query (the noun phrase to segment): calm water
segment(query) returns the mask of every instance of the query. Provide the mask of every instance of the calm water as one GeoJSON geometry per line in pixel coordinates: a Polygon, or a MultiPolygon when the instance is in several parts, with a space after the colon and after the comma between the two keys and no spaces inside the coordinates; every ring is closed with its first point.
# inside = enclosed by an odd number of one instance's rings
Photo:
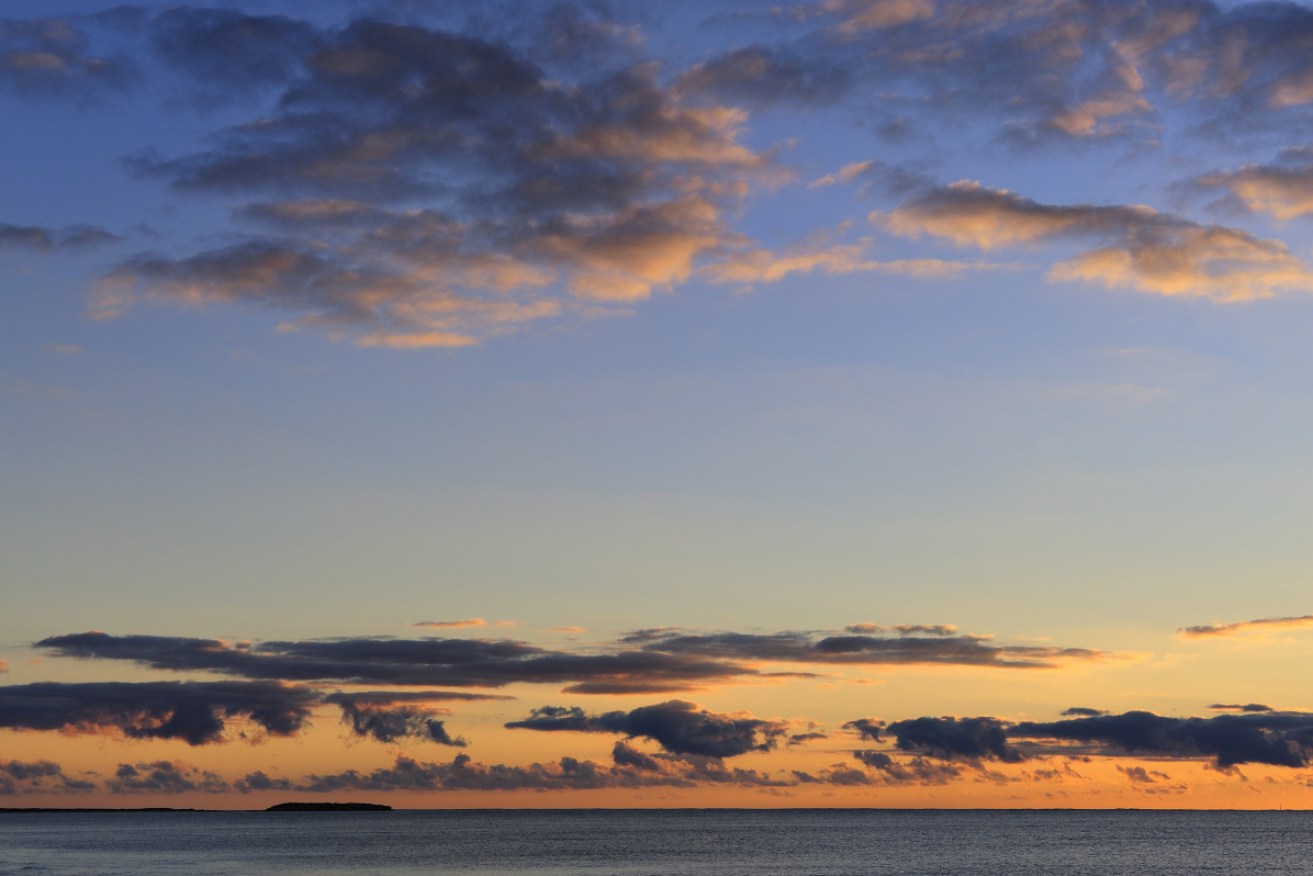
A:
{"type": "Polygon", "coordinates": [[[0,874],[31,876],[120,876],[268,874],[620,874],[646,876],[661,874],[898,874],[1008,874],[1304,874],[1313,873],[1313,813],[796,811],[621,812],[166,813],[0,814],[0,874]]]}

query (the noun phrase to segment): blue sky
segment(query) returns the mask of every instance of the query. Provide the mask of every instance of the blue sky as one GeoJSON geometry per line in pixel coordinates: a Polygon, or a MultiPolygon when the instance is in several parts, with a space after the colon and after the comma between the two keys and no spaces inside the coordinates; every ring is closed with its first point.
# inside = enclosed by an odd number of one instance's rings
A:
{"type": "MultiPolygon", "coordinates": [[[[1282,668],[1306,654],[1311,414],[1308,102],[1313,101],[1306,5],[834,0],[781,5],[389,4],[244,2],[192,7],[9,2],[0,25],[0,177],[0,541],[5,589],[0,648],[9,687],[171,679],[199,685],[220,670],[35,644],[82,631],[238,642],[454,638],[560,648],[575,656],[636,647],[624,634],[652,628],[819,637],[855,625],[871,650],[904,640],[1089,649],[1041,674],[960,663],[861,663],[759,687],[728,680],[584,700],[589,712],[642,707],[678,695],[719,716],[745,711],[823,726],[830,749],[779,754],[790,768],[817,771],[859,742],[851,719],[984,716],[1012,729],[1071,707],[1072,685],[1117,710],[1201,717],[1216,703],[1261,701],[1294,720],[1312,706],[1282,668]],[[1294,617],[1296,621],[1182,639],[1183,626],[1294,617]],[[416,629],[417,621],[474,619],[483,625],[416,629]],[[897,631],[898,625],[956,625],[955,632],[897,631]]],[[[61,728],[97,738],[97,753],[6,714],[0,684],[0,759],[94,765],[163,757],[223,775],[235,806],[238,774],[153,728],[73,716],[61,728]]],[[[487,763],[548,756],[502,726],[563,690],[526,677],[520,705],[446,719],[488,733],[487,763]]],[[[1199,805],[1237,805],[1239,790],[1200,770],[1227,757],[1194,742],[1177,748],[1199,805]]],[[[889,805],[936,786],[868,763],[861,805],[889,805]]],[[[1145,789],[1105,769],[1079,788],[1082,805],[1124,804],[1145,789]]],[[[329,699],[311,740],[324,758],[342,746],[329,699]]],[[[911,738],[888,752],[971,760],[911,738]]],[[[1284,802],[1304,774],[1269,757],[1284,802]]],[[[589,724],[579,739],[632,722],[589,724]]]]}

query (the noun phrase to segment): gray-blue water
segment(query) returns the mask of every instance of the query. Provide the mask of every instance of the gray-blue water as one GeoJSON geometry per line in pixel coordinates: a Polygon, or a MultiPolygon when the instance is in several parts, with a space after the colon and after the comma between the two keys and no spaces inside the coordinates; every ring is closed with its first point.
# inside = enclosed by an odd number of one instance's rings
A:
{"type": "Polygon", "coordinates": [[[1012,876],[1063,874],[1313,874],[1313,813],[1275,812],[748,811],[684,810],[680,811],[503,811],[352,813],[154,813],[0,814],[0,874],[30,876],[233,876],[237,874],[453,874],[509,876],[579,874],[642,876],[690,874],[811,876],[853,874],[1006,874],[1012,876]]]}

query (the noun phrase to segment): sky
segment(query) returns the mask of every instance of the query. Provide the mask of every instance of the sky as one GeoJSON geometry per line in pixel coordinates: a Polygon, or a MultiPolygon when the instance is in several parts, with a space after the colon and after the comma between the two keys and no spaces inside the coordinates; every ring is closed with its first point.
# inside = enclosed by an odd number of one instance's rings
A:
{"type": "Polygon", "coordinates": [[[7,0],[0,26],[0,806],[260,808],[290,799],[373,801],[404,807],[1006,807],[1301,808],[1313,805],[1313,704],[1298,668],[1313,658],[1309,495],[1313,493],[1313,5],[1186,0],[841,0],[473,3],[367,0],[116,5],[87,0],[7,0]]]}

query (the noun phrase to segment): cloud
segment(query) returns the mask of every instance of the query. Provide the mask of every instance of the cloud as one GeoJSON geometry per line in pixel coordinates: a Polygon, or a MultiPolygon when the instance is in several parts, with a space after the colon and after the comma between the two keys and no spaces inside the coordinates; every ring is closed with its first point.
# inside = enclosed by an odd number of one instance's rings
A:
{"type": "MultiPolygon", "coordinates": [[[[897,785],[912,784],[926,786],[944,785],[960,777],[964,769],[959,765],[932,761],[922,757],[900,760],[894,758],[883,752],[866,750],[857,750],[852,752],[852,757],[864,765],[875,770],[884,783],[897,785]]],[[[852,776],[847,776],[848,781],[852,781],[852,776]]]]}
{"type": "Polygon", "coordinates": [[[1287,153],[1287,161],[1274,164],[1251,164],[1232,171],[1219,171],[1195,178],[1188,186],[1196,191],[1223,189],[1229,194],[1231,203],[1250,212],[1267,214],[1285,222],[1313,214],[1313,164],[1306,153],[1295,151],[1287,153]]]}
{"type": "Polygon", "coordinates": [[[133,739],[180,739],[193,746],[222,741],[227,718],[242,717],[275,735],[286,736],[301,730],[317,697],[312,691],[271,682],[168,682],[130,682],[42,683],[0,686],[0,728],[83,733],[115,732],[133,739]]]}
{"type": "Polygon", "coordinates": [[[412,626],[431,628],[475,628],[487,626],[486,620],[480,617],[466,619],[445,621],[425,621],[417,622],[412,626]]]}
{"type": "Polygon", "coordinates": [[[231,790],[230,785],[218,774],[183,763],[162,760],[154,762],[120,763],[113,776],[105,782],[105,788],[112,794],[170,794],[193,793],[222,794],[231,790]]]}
{"type": "MultiPolygon", "coordinates": [[[[521,34],[516,45],[485,35],[359,18],[340,28],[320,28],[286,18],[183,8],[161,15],[152,26],[165,59],[214,87],[272,88],[277,106],[268,116],[218,132],[208,151],[172,157],[143,153],[129,160],[130,170],[180,190],[253,200],[233,213],[238,221],[256,224],[237,242],[184,255],[148,251],[122,261],[102,280],[98,311],[111,317],[140,302],[244,304],[286,313],[285,329],[314,328],[361,345],[395,347],[464,346],[531,323],[636,301],[689,279],[698,263],[739,239],[728,228],[723,213],[743,199],[751,182],[777,172],[772,161],[739,142],[746,118],[743,110],[704,101],[691,103],[661,82],[655,64],[631,62],[581,73],[553,60],[555,33],[521,34]]],[[[626,59],[633,47],[621,30],[591,29],[627,44],[626,59]]]]}
{"type": "Polygon", "coordinates": [[[1186,758],[1212,757],[1216,765],[1223,768],[1250,762],[1292,767],[1306,767],[1313,744],[1313,715],[1294,712],[1272,712],[1256,714],[1224,714],[1209,718],[1179,718],[1158,716],[1146,711],[1131,711],[1123,714],[1081,718],[1049,723],[1021,722],[1007,728],[1011,738],[1048,739],[1096,744],[1111,750],[1137,754],[1186,758]]]}
{"type": "Polygon", "coordinates": [[[1289,629],[1297,629],[1313,625],[1313,615],[1263,618],[1246,621],[1190,626],[1177,631],[1182,638],[1198,638],[1228,636],[1239,634],[1259,634],[1289,629]]]}
{"type": "Polygon", "coordinates": [[[1313,288],[1313,275],[1282,241],[1258,238],[1242,230],[1216,225],[1204,225],[1144,206],[1048,205],[1007,190],[989,188],[973,181],[961,181],[912,197],[886,215],[872,214],[872,219],[897,235],[912,237],[927,235],[988,251],[1002,247],[1067,239],[1101,244],[1058,263],[1049,271],[1049,279],[1088,282],[1169,296],[1204,297],[1219,301],[1244,301],[1313,288]]]}
{"type": "Polygon", "coordinates": [[[88,225],[75,225],[57,229],[34,226],[21,226],[0,222],[0,252],[9,249],[27,249],[44,252],[84,249],[119,241],[119,237],[103,229],[88,225]]]}
{"type": "Polygon", "coordinates": [[[852,84],[852,71],[843,65],[820,57],[811,57],[787,48],[754,45],[732,50],[704,63],[693,66],[680,77],[678,86],[683,92],[713,95],[719,98],[758,107],[784,103],[800,104],[812,107],[834,102],[847,92],[852,84]]]}
{"type": "Polygon", "coordinates": [[[51,98],[70,99],[81,105],[88,105],[109,94],[127,89],[138,78],[137,70],[128,58],[120,56],[99,56],[91,53],[87,34],[67,21],[48,18],[25,20],[0,20],[0,90],[8,90],[24,98],[51,98]]]}
{"type": "Polygon", "coordinates": [[[1264,704],[1255,703],[1243,704],[1228,704],[1216,703],[1208,706],[1209,709],[1219,711],[1228,711],[1250,713],[1271,712],[1275,711],[1272,707],[1264,704]]]}
{"type": "Polygon", "coordinates": [[[323,701],[338,705],[342,710],[343,720],[356,736],[369,737],[389,744],[408,737],[463,748],[469,743],[463,738],[450,736],[443,721],[437,717],[448,712],[407,704],[418,699],[429,699],[427,692],[414,693],[371,692],[362,694],[337,693],[326,696],[323,701]]]}
{"type": "Polygon", "coordinates": [[[882,733],[886,728],[885,723],[877,719],[869,718],[862,718],[843,723],[843,729],[852,730],[858,733],[860,738],[877,742],[882,742],[882,733]]]}
{"type": "MultiPolygon", "coordinates": [[[[1052,668],[1066,663],[1111,660],[1117,655],[1091,649],[1027,645],[1002,645],[981,637],[954,633],[947,625],[897,625],[880,634],[786,632],[771,634],[714,633],[695,634],[673,629],[636,631],[625,636],[610,650],[580,645],[574,650],[549,648],[511,639],[424,638],[416,639],[358,637],[323,640],[230,643],[211,639],[142,635],[117,636],[97,631],[50,637],[37,642],[35,646],[69,658],[128,661],[156,669],[185,672],[213,672],[232,677],[286,682],[495,688],[517,683],[560,684],[564,693],[596,695],[649,695],[693,691],[711,684],[779,677],[768,670],[771,663],[855,665],[949,665],[1021,669],[1052,668]]],[[[413,729],[415,714],[394,716],[413,729]]]]}
{"type": "Polygon", "coordinates": [[[957,627],[952,624],[913,624],[881,625],[869,622],[862,622],[847,625],[844,631],[855,634],[872,635],[893,632],[903,636],[910,635],[951,636],[957,633],[957,627]]]}
{"type": "Polygon", "coordinates": [[[344,683],[499,687],[514,683],[569,683],[573,692],[687,690],[706,683],[757,674],[757,670],[729,660],[634,649],[605,653],[575,653],[547,649],[514,640],[352,638],[234,645],[217,640],[142,635],[114,636],[99,631],[47,638],[35,644],[66,657],[126,660],[159,669],[183,671],[212,671],[240,677],[294,681],[332,681],[344,683]]]}
{"type": "Polygon", "coordinates": [[[228,102],[260,88],[282,85],[299,73],[305,61],[318,46],[318,35],[309,23],[275,15],[251,15],[236,10],[184,6],[163,10],[149,22],[149,42],[155,55],[172,69],[185,74],[206,88],[206,92],[196,97],[197,103],[228,102]]]}
{"type": "MultiPolygon", "coordinates": [[[[978,764],[989,761],[1018,763],[1033,755],[1139,755],[1167,759],[1197,760],[1208,758],[1222,771],[1246,762],[1298,768],[1307,766],[1313,749],[1313,713],[1261,711],[1244,706],[1213,706],[1217,708],[1239,711],[1207,718],[1159,716],[1143,710],[1114,715],[1105,713],[1050,722],[1011,722],[997,718],[923,717],[892,722],[886,727],[869,718],[843,725],[878,743],[883,732],[894,737],[896,750],[939,760],[978,764]]],[[[893,761],[885,751],[856,752],[853,756],[872,767],[884,768],[893,761]]]]}
{"type": "Polygon", "coordinates": [[[856,634],[833,635],[799,632],[764,634],[732,633],[688,634],[677,630],[639,631],[621,641],[640,643],[645,651],[720,659],[802,663],[860,664],[943,664],[1025,669],[1052,667],[1066,661],[1092,661],[1108,659],[1116,655],[1097,650],[1048,646],[998,645],[982,637],[947,633],[947,628],[936,625],[929,629],[930,635],[917,635],[920,630],[890,628],[896,635],[856,634]]]}
{"type": "Polygon", "coordinates": [[[735,785],[749,787],[783,787],[794,783],[758,771],[726,767],[719,759],[694,755],[648,755],[617,741],[611,765],[566,756],[550,764],[507,765],[478,763],[462,752],[449,763],[421,761],[399,754],[392,765],[367,772],[352,769],[334,774],[312,774],[298,780],[271,777],[259,770],[234,783],[235,788],[244,793],[271,790],[316,793],[334,793],[346,790],[436,792],[467,790],[480,791],[525,791],[588,790],[610,788],[674,787],[689,788],[704,785],[735,785]]]}
{"type": "Polygon", "coordinates": [[[983,759],[1014,763],[1023,760],[1023,755],[1007,743],[1007,725],[993,718],[920,717],[915,719],[893,722],[886,729],[894,737],[899,750],[918,753],[947,760],[979,761],[983,759]]]}
{"type": "Polygon", "coordinates": [[[813,741],[828,739],[828,734],[815,730],[788,735],[787,744],[791,746],[805,743],[813,741]]]}
{"type": "Polygon", "coordinates": [[[838,244],[814,247],[796,247],[786,255],[757,247],[735,252],[703,268],[700,274],[712,282],[750,285],[777,282],[792,274],[820,272],[829,275],[845,275],[855,273],[879,273],[929,279],[951,278],[970,271],[997,269],[999,265],[977,261],[954,261],[935,259],[899,259],[884,261],[870,259],[867,254],[871,242],[865,239],[852,244],[838,244]]]}
{"type": "Polygon", "coordinates": [[[1070,707],[1062,710],[1061,715],[1065,717],[1092,717],[1106,715],[1108,711],[1085,707],[1070,707]]]}
{"type": "Polygon", "coordinates": [[[505,727],[543,731],[564,731],[625,734],[629,738],[642,737],[651,739],[672,754],[724,758],[751,752],[771,750],[788,730],[785,722],[711,713],[687,701],[672,700],[664,703],[638,708],[628,712],[617,711],[591,716],[582,709],[547,706],[534,709],[528,719],[506,723],[505,727]]]}
{"type": "Polygon", "coordinates": [[[0,761],[0,796],[10,796],[20,794],[51,793],[85,793],[94,789],[94,783],[71,778],[66,775],[59,764],[46,760],[25,762],[17,760],[0,761]]]}

